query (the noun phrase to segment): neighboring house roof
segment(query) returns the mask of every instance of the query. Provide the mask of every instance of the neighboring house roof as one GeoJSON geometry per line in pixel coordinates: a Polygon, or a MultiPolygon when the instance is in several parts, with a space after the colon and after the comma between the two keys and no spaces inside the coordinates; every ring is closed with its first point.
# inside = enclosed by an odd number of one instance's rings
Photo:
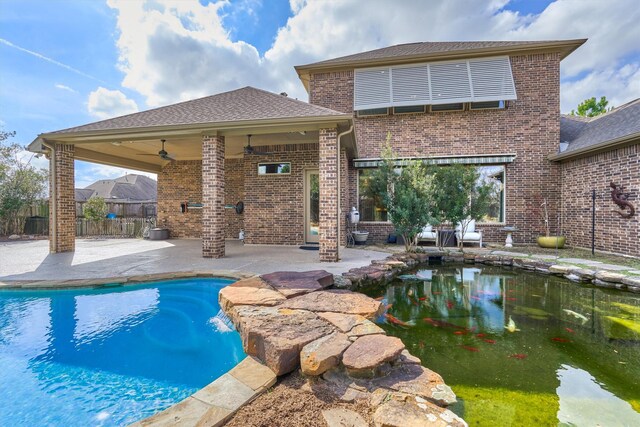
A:
{"type": "Polygon", "coordinates": [[[110,180],[101,180],[95,182],[84,189],[76,189],[75,196],[77,202],[85,201],[94,196],[102,197],[107,201],[155,201],[157,198],[157,181],[142,175],[133,174],[129,174],[118,178],[110,180]]]}
{"type": "Polygon", "coordinates": [[[125,129],[146,128],[160,126],[187,125],[279,119],[331,117],[345,117],[344,113],[311,104],[267,91],[250,87],[245,87],[240,89],[131,114],[49,133],[48,135],[77,133],[82,132],[117,130],[125,129]]]}
{"type": "Polygon", "coordinates": [[[546,51],[559,51],[562,59],[585,43],[587,39],[577,39],[573,40],[531,41],[469,41],[447,42],[424,42],[401,44],[383,48],[294,67],[308,90],[308,75],[313,71],[336,69],[366,67],[434,60],[443,60],[464,57],[471,57],[497,55],[506,55],[516,53],[530,53],[546,51]]]}
{"type": "Polygon", "coordinates": [[[607,113],[590,118],[578,116],[565,115],[561,116],[560,138],[561,142],[569,144],[565,150],[552,156],[553,159],[560,159],[628,142],[640,138],[640,98],[614,109],[607,113]]]}

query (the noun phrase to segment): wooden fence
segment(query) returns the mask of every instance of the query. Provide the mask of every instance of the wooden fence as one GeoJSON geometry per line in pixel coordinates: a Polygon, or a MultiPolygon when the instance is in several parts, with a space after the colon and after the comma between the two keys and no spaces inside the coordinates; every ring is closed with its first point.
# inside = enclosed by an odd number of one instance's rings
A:
{"type": "Polygon", "coordinates": [[[146,218],[122,218],[95,220],[90,220],[79,217],[76,221],[76,237],[83,237],[142,237],[142,233],[146,223],[146,218]]]}

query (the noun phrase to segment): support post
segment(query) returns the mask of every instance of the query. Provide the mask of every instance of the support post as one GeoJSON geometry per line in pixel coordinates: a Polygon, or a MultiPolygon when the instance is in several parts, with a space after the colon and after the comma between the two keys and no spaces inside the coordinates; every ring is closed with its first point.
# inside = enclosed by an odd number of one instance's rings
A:
{"type": "Polygon", "coordinates": [[[320,259],[321,262],[338,262],[338,227],[339,223],[338,216],[338,172],[339,162],[337,138],[337,128],[328,128],[319,130],[319,169],[320,223],[319,227],[320,259]]]}
{"type": "Polygon", "coordinates": [[[50,196],[49,200],[50,210],[50,225],[49,229],[50,253],[71,252],[75,250],[76,222],[74,155],[74,145],[54,144],[50,156],[50,196]]]}
{"type": "Polygon", "coordinates": [[[225,140],[224,136],[203,136],[202,143],[202,190],[203,194],[202,235],[202,253],[204,258],[220,258],[225,256],[225,242],[224,227],[225,223],[224,200],[225,189],[224,176],[224,162],[225,140]]]}

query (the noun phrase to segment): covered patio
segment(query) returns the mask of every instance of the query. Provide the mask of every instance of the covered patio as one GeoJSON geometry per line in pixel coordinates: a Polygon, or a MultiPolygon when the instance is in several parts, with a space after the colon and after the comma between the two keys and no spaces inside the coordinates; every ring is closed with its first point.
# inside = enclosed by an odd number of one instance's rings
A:
{"type": "Polygon", "coordinates": [[[47,241],[41,240],[0,243],[0,281],[23,281],[93,279],[161,273],[193,271],[211,272],[222,271],[262,274],[280,270],[301,271],[323,269],[337,275],[350,269],[367,265],[373,260],[382,259],[388,256],[386,252],[362,249],[341,249],[341,262],[331,263],[319,263],[317,252],[302,250],[294,246],[244,245],[239,241],[227,240],[225,247],[225,259],[206,259],[201,257],[201,241],[197,239],[179,239],[164,241],[151,241],[135,239],[77,239],[75,252],[50,254],[47,241]]]}
{"type": "Polygon", "coordinates": [[[233,91],[68,129],[42,134],[29,146],[30,151],[46,153],[50,160],[50,253],[75,251],[74,159],[158,173],[158,226],[169,229],[172,238],[201,238],[201,257],[222,259],[226,252],[225,239],[237,238],[242,230],[246,244],[298,246],[311,243],[319,245],[319,252],[312,252],[320,262],[337,262],[340,258],[339,245],[349,191],[347,178],[348,160],[356,156],[351,115],[316,106],[280,95],[248,87],[233,91]],[[234,209],[240,202],[244,209],[234,209]]]}

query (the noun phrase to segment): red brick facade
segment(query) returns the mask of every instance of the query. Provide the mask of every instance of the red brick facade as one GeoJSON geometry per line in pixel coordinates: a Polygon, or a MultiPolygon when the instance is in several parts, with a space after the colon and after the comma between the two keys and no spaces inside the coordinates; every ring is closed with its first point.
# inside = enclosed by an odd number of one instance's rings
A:
{"type": "Polygon", "coordinates": [[[157,220],[158,226],[169,228],[172,238],[200,238],[202,234],[202,209],[193,209],[182,212],[181,203],[189,202],[202,203],[202,162],[198,160],[192,161],[179,161],[168,163],[158,175],[157,196],[157,220]]]}
{"type": "MultiPolygon", "coordinates": [[[[225,205],[235,205],[239,202],[245,200],[244,173],[244,159],[225,159],[225,205]]],[[[231,209],[225,208],[225,238],[238,239],[240,230],[244,229],[244,214],[237,214],[235,209],[231,209]]]]}
{"type": "MultiPolygon", "coordinates": [[[[516,226],[519,230],[514,236],[515,242],[533,242],[538,234],[535,220],[526,204],[528,196],[534,192],[542,192],[555,201],[559,195],[560,166],[546,159],[548,155],[557,152],[559,141],[560,114],[559,105],[559,73],[560,55],[556,53],[511,56],[512,70],[518,97],[517,101],[510,101],[506,109],[496,110],[391,115],[354,119],[359,158],[379,157],[389,131],[391,135],[394,151],[400,156],[449,156],[491,154],[516,154],[516,160],[506,166],[506,224],[516,226]]],[[[347,113],[353,113],[353,71],[310,74],[310,102],[347,113]]],[[[486,241],[503,241],[504,235],[497,226],[484,226],[486,241]]],[[[350,205],[357,206],[356,194],[357,178],[356,172],[350,172],[350,205]]],[[[392,228],[372,223],[375,239],[385,238],[392,228]]],[[[559,218],[559,212],[553,212],[552,217],[559,218]]],[[[367,230],[367,223],[362,223],[361,228],[367,230]]]]}
{"type": "Polygon", "coordinates": [[[74,145],[55,144],[55,152],[50,161],[50,195],[55,193],[55,197],[50,197],[49,204],[55,204],[55,206],[50,206],[50,212],[56,212],[55,219],[53,215],[49,216],[50,226],[50,252],[53,253],[75,251],[75,246],[76,224],[74,160],[74,145]],[[55,192],[53,187],[55,184],[55,192]]]}
{"type": "Polygon", "coordinates": [[[337,175],[339,166],[337,144],[337,131],[334,127],[329,129],[320,129],[319,137],[320,205],[320,261],[329,262],[333,262],[338,261],[338,238],[337,234],[338,220],[338,196],[337,187],[338,179],[337,175]]]}
{"type": "Polygon", "coordinates": [[[202,190],[204,206],[202,210],[202,253],[204,258],[222,258],[225,254],[225,211],[224,207],[225,197],[225,161],[224,157],[225,147],[225,138],[221,136],[203,136],[202,141],[202,190]]]}
{"type": "Polygon", "coordinates": [[[562,162],[562,203],[563,229],[568,245],[587,248],[591,248],[592,190],[596,189],[596,212],[595,245],[596,250],[630,255],[638,257],[640,253],[640,143],[630,146],[562,162]],[[625,191],[630,193],[630,202],[635,206],[636,215],[626,220],[613,211],[620,209],[613,203],[610,194],[609,182],[625,186],[625,191]]]}

